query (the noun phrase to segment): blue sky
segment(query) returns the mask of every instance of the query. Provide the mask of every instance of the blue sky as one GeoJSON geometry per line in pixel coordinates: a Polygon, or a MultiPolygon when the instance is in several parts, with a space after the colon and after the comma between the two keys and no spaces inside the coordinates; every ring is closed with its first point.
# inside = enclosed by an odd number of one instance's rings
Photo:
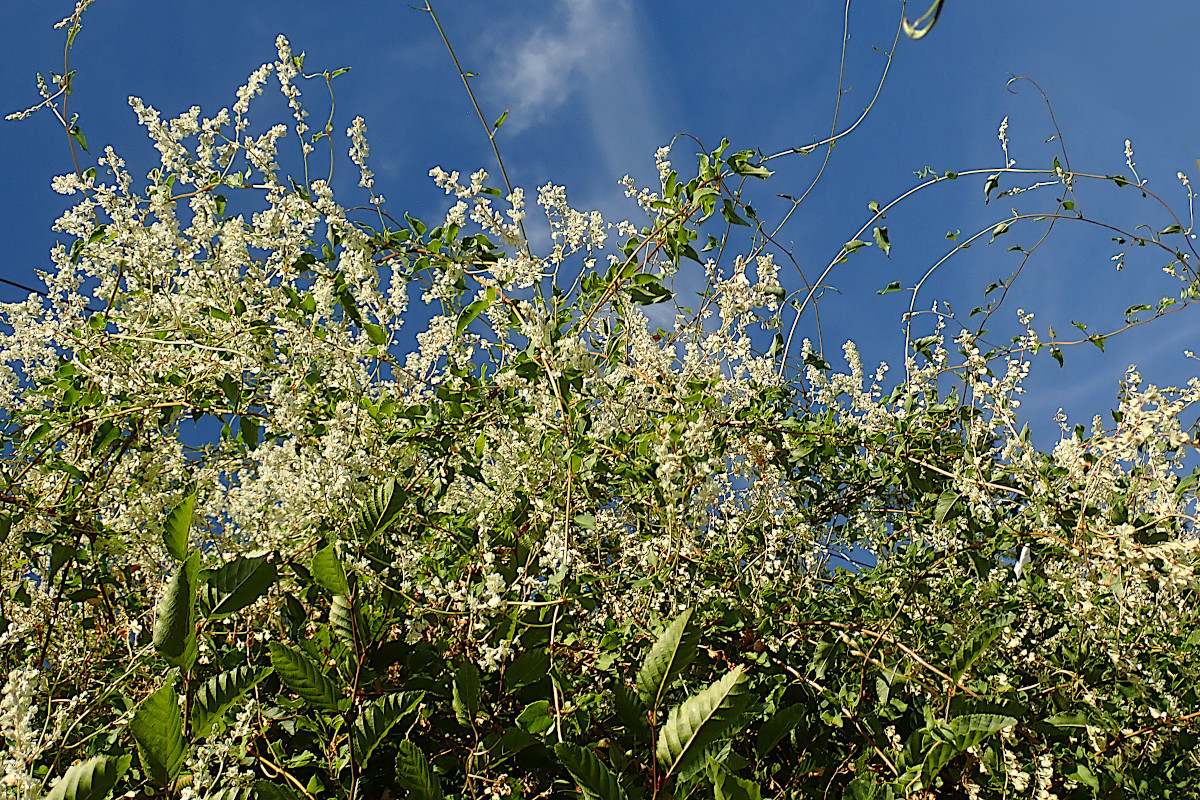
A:
{"type": "MultiPolygon", "coordinates": [[[[511,111],[498,137],[513,181],[531,191],[548,181],[566,185],[574,207],[600,210],[611,220],[637,216],[616,182],[628,172],[645,185],[654,182],[653,150],[683,131],[714,148],[724,135],[737,148],[776,152],[824,138],[832,125],[845,6],[837,3],[756,2],[749,4],[613,0],[444,0],[436,6],[489,120],[511,111]]],[[[1140,10],[1117,0],[975,2],[949,0],[936,30],[919,42],[900,40],[881,98],[864,122],[834,148],[822,180],[780,235],[807,274],[818,274],[869,216],[868,201],[886,202],[913,185],[921,167],[961,171],[1002,165],[997,128],[1006,115],[1017,167],[1046,168],[1060,147],[1041,97],[1030,84],[1005,85],[1013,74],[1034,78],[1050,97],[1074,170],[1104,174],[1127,173],[1123,142],[1132,139],[1139,175],[1181,212],[1188,210],[1178,171],[1200,185],[1200,106],[1195,101],[1197,66],[1191,40],[1200,28],[1200,5],[1191,0],[1162,0],[1140,10]]],[[[72,104],[94,155],[111,143],[139,175],[153,166],[153,152],[125,99],[132,93],[171,117],[199,104],[206,115],[234,102],[234,91],[257,65],[272,60],[278,32],[307,54],[306,71],[353,67],[335,81],[337,134],[358,114],[367,118],[377,187],[392,210],[438,220],[448,204],[426,175],[431,166],[495,172],[489,146],[430,18],[404,2],[208,1],[200,4],[99,0],[88,11],[70,63],[77,74],[72,104]]],[[[983,205],[983,178],[977,175],[921,193],[888,216],[892,258],[864,249],[834,271],[821,310],[827,352],[835,356],[846,338],[858,340],[868,362],[902,363],[904,294],[874,294],[893,279],[909,286],[947,251],[946,231],[973,232],[1019,211],[1051,208],[1052,191],[983,205]]],[[[1126,306],[1175,290],[1159,271],[1166,260],[1144,252],[1117,274],[1108,233],[1079,223],[1060,226],[1027,266],[994,330],[1012,326],[1018,305],[1037,312],[1038,327],[1067,332],[1073,319],[1095,326],[1119,321],[1126,306]]],[[[1064,370],[1047,358],[1035,368],[1024,412],[1041,436],[1054,435],[1048,419],[1060,405],[1078,422],[1111,405],[1122,371],[1136,361],[1149,381],[1168,384],[1194,374],[1181,351],[1199,349],[1191,310],[1110,342],[1105,356],[1090,347],[1069,349],[1064,370]]],[[[49,190],[50,177],[72,169],[65,135],[50,114],[0,125],[6,180],[0,196],[8,239],[0,276],[32,285],[56,237],[49,227],[67,201],[49,190]]],[[[71,2],[7,3],[0,50],[0,108],[6,114],[37,102],[33,73],[61,71],[63,36],[51,26],[72,10],[71,2]]],[[[870,100],[895,34],[900,2],[852,3],[840,128],[856,118],[870,100]]],[[[1017,266],[1009,244],[1033,245],[1042,228],[1017,226],[992,247],[977,246],[940,267],[918,307],[948,298],[959,313],[979,304],[984,286],[1017,266]]],[[[1171,224],[1166,215],[1134,190],[1101,183],[1080,187],[1080,207],[1087,215],[1123,226],[1171,224]]],[[[802,193],[821,163],[819,154],[772,161],[776,176],[752,189],[761,219],[775,218],[784,206],[774,195],[802,193]]],[[[289,121],[276,93],[252,106],[251,119],[289,121]]],[[[316,121],[327,111],[322,84],[301,86],[316,121]]],[[[354,192],[357,175],[345,160],[335,182],[340,192],[354,192]]],[[[671,160],[685,173],[697,148],[681,142],[671,160]]],[[[0,300],[20,300],[21,291],[0,286],[0,300]]]]}

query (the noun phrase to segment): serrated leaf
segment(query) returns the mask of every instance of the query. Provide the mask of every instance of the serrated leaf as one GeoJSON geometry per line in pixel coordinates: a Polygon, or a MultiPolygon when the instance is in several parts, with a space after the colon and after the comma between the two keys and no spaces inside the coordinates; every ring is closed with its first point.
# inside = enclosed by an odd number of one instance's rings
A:
{"type": "Polygon", "coordinates": [[[367,633],[365,620],[346,595],[334,595],[331,604],[329,616],[330,625],[336,635],[349,647],[357,653],[362,639],[367,633]]]}
{"type": "Polygon", "coordinates": [[[196,498],[196,492],[191,492],[176,506],[168,514],[163,524],[162,537],[164,546],[169,554],[178,562],[184,561],[188,552],[188,540],[196,498]]]}
{"type": "Polygon", "coordinates": [[[457,720],[464,725],[473,726],[479,712],[481,693],[480,676],[477,668],[473,661],[465,660],[459,664],[454,676],[452,704],[457,720]]]}
{"type": "Polygon", "coordinates": [[[656,641],[645,658],[636,678],[639,695],[649,709],[656,712],[661,705],[665,691],[674,680],[695,658],[698,653],[700,634],[698,627],[690,623],[693,609],[689,608],[680,613],[667,627],[656,641]]]}
{"type": "Polygon", "coordinates": [[[166,684],[142,701],[129,724],[129,728],[136,741],[143,766],[152,781],[159,786],[168,786],[180,772],[187,749],[182,735],[183,725],[182,713],[174,687],[170,684],[166,684]]]}
{"type": "Polygon", "coordinates": [[[620,721],[632,734],[644,740],[649,740],[650,730],[647,717],[648,710],[639,697],[636,691],[622,682],[618,682],[613,686],[614,706],[620,721]]]}
{"type": "Polygon", "coordinates": [[[343,695],[334,681],[323,674],[315,663],[302,653],[290,649],[276,642],[272,641],[268,643],[272,663],[279,678],[284,684],[313,707],[329,711],[338,711],[338,702],[343,695]]]}
{"type": "Polygon", "coordinates": [[[359,764],[365,764],[379,744],[398,721],[416,709],[425,695],[421,692],[398,692],[374,699],[363,706],[353,725],[353,740],[355,757],[359,764]]]}
{"type": "Polygon", "coordinates": [[[271,670],[256,670],[246,665],[214,676],[204,683],[197,692],[191,709],[192,734],[194,738],[202,739],[208,736],[216,722],[223,718],[225,714],[236,702],[265,677],[270,674],[271,670]]]}
{"type": "Polygon", "coordinates": [[[506,668],[504,674],[504,683],[510,689],[515,689],[540,681],[547,675],[550,663],[549,654],[545,648],[533,648],[523,653],[506,668]]]}
{"type": "Polygon", "coordinates": [[[277,571],[275,565],[267,561],[266,556],[246,557],[239,556],[221,567],[208,577],[207,584],[214,591],[216,600],[210,616],[214,619],[220,619],[234,614],[252,604],[265,594],[277,580],[277,571]]]}
{"type": "Polygon", "coordinates": [[[948,673],[955,684],[959,683],[964,675],[1000,634],[1001,629],[991,625],[986,625],[973,631],[957,650],[948,667],[948,673]]]}
{"type": "Polygon", "coordinates": [[[953,736],[953,741],[936,740],[925,757],[922,767],[922,779],[925,786],[931,786],[934,779],[943,767],[956,756],[1003,729],[1016,724],[1016,718],[995,714],[972,714],[954,718],[947,725],[953,736]]]}
{"type": "Polygon", "coordinates": [[[397,745],[396,770],[397,783],[408,791],[411,800],[442,800],[443,796],[439,778],[430,766],[424,754],[418,746],[410,741],[404,740],[397,745]]]}
{"type": "Polygon", "coordinates": [[[171,663],[189,670],[194,662],[196,647],[195,636],[194,613],[197,579],[200,561],[200,553],[192,553],[176,570],[166,587],[157,607],[152,642],[156,650],[171,663]]]}
{"type": "Polygon", "coordinates": [[[703,690],[672,709],[659,734],[655,756],[665,769],[664,776],[669,777],[687,769],[699,761],[707,747],[727,733],[736,723],[750,700],[745,686],[747,679],[742,667],[738,666],[703,690]]]}
{"type": "Polygon", "coordinates": [[[756,750],[759,756],[763,757],[773,749],[794,728],[808,716],[809,710],[807,703],[797,703],[775,711],[777,712],[761,726],[757,739],[756,750]]]}
{"type": "Polygon", "coordinates": [[[600,800],[618,800],[627,797],[616,777],[600,759],[588,749],[564,742],[556,745],[554,751],[559,760],[575,780],[586,798],[600,800]]]}
{"type": "Polygon", "coordinates": [[[389,478],[377,487],[364,502],[356,520],[355,530],[360,540],[369,541],[381,532],[386,529],[402,508],[406,499],[404,491],[397,488],[395,478],[389,478]]]}
{"type": "Polygon", "coordinates": [[[337,553],[335,547],[332,543],[315,552],[311,564],[311,574],[317,584],[333,595],[349,595],[349,587],[345,571],[342,563],[337,553]]]}
{"type": "Polygon", "coordinates": [[[95,756],[70,768],[45,798],[45,800],[102,800],[108,796],[131,762],[131,756],[127,754],[116,758],[101,756],[95,756]]]}

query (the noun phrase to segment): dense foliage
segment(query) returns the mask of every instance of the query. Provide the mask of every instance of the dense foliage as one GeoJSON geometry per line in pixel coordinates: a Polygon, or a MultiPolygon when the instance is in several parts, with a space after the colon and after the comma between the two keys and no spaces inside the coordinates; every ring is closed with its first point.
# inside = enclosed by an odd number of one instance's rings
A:
{"type": "MultiPolygon", "coordinates": [[[[162,157],[144,188],[110,148],[95,166],[55,180],[55,189],[81,199],[56,225],[73,243],[56,248],[44,295],[4,307],[0,378],[4,455],[0,464],[4,786],[15,797],[359,798],[638,797],[1194,797],[1200,791],[1195,481],[1183,468],[1192,440],[1178,417],[1200,399],[1200,384],[1160,391],[1129,372],[1112,425],[1065,429],[1053,453],[1038,452],[1015,416],[1029,362],[1044,347],[1027,313],[1011,346],[988,346],[979,328],[914,336],[902,379],[866,374],[853,344],[837,359],[788,333],[816,294],[781,284],[777,248],[750,204],[750,188],[771,175],[761,156],[722,145],[682,172],[669,161],[683,149],[658,151],[659,186],[627,189],[642,221],[613,223],[569,207],[564,189],[549,184],[536,192],[552,241],[539,255],[524,232],[525,193],[436,168],[429,173],[454,203],[437,225],[390,215],[375,191],[362,120],[346,131],[372,205],[352,213],[335,200],[328,181],[288,178],[275,153],[287,127],[248,134],[247,107],[273,72],[290,104],[305,157],[332,130],[308,131],[297,88],[304,62],[280,36],[278,60],[255,71],[230,110],[166,120],[137,98],[130,101],[162,157]],[[695,310],[672,304],[679,269],[704,269],[708,285],[695,310]]],[[[1181,227],[1134,241],[1166,249],[1189,303],[1197,285],[1181,227]]],[[[1053,219],[1080,178],[1057,163],[1031,178],[1059,188],[1053,219]]],[[[864,230],[880,249],[890,246],[879,206],[864,230]]],[[[1008,165],[982,172],[991,197],[1011,178],[1008,165]]],[[[867,245],[854,236],[837,260],[867,245]]]]}

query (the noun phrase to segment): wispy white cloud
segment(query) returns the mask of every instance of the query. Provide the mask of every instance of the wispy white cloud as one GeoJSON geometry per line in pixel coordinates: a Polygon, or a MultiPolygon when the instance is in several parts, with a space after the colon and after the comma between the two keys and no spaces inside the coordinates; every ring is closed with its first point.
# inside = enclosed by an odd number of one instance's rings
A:
{"type": "Polygon", "coordinates": [[[615,172],[617,177],[629,171],[631,163],[650,162],[660,126],[656,122],[656,105],[647,77],[651,72],[639,34],[638,18],[628,0],[553,0],[545,20],[530,29],[528,17],[521,20],[521,32],[509,30],[505,46],[496,48],[496,56],[485,82],[486,92],[511,110],[504,127],[509,135],[544,124],[551,124],[560,113],[582,113],[590,126],[606,172],[615,172]]]}

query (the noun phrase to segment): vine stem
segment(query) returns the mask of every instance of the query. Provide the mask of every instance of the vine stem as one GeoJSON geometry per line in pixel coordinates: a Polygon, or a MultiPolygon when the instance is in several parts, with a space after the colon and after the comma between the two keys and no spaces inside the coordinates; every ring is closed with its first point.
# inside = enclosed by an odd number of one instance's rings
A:
{"type": "MultiPolygon", "coordinates": [[[[513,195],[513,187],[509,179],[505,165],[497,144],[495,136],[498,125],[489,125],[469,84],[468,75],[463,69],[457,57],[453,47],[432,6],[430,0],[426,0],[424,10],[429,14],[437,29],[453,62],[476,113],[487,135],[507,189],[509,195],[513,195]]],[[[527,257],[532,257],[525,228],[522,220],[518,220],[518,226],[521,232],[523,249],[527,257]]]]}

